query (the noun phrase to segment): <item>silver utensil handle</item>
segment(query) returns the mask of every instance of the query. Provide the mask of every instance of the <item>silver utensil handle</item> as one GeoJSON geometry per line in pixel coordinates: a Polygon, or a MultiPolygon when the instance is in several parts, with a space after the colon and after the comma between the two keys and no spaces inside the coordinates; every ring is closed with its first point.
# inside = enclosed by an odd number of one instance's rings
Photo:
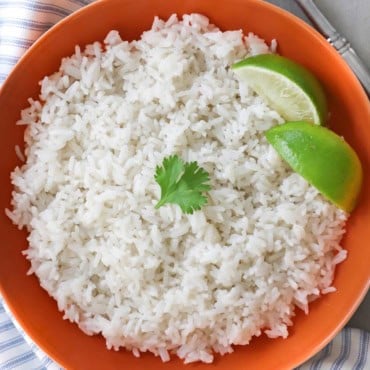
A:
{"type": "Polygon", "coordinates": [[[370,97],[370,73],[366,66],[352,48],[349,42],[344,37],[339,34],[333,26],[318,8],[313,0],[295,0],[310,20],[314,24],[317,29],[339,53],[347,63],[356,75],[359,80],[362,84],[366,92],[370,97]]]}
{"type": "Polygon", "coordinates": [[[363,86],[369,96],[370,96],[370,74],[366,67],[362,61],[351,47],[350,47],[342,53],[341,54],[351,68],[354,72],[363,86]]]}

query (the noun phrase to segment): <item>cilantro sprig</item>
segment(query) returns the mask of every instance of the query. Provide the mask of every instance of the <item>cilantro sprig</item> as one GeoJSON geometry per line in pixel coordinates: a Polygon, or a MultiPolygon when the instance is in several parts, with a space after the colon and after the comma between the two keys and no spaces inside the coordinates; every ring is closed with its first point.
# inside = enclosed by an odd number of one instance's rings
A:
{"type": "Polygon", "coordinates": [[[159,208],[165,204],[170,203],[179,205],[182,211],[187,214],[191,214],[196,210],[198,210],[207,203],[207,198],[203,193],[211,189],[210,185],[208,184],[209,178],[209,174],[195,162],[185,162],[177,155],[174,155],[164,158],[162,165],[156,167],[155,178],[161,189],[161,197],[155,208],[159,208]]]}

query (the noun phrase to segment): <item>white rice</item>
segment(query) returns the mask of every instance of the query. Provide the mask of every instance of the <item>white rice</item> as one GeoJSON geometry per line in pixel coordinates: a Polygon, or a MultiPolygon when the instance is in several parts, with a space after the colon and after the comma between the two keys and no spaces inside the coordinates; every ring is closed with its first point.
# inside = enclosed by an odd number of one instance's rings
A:
{"type": "Polygon", "coordinates": [[[185,15],[180,22],[175,15],[165,22],[156,18],[151,30],[144,33],[139,41],[123,42],[116,31],[109,32],[103,45],[97,42],[63,60],[59,72],[42,80],[40,101],[30,100],[30,107],[24,110],[19,124],[26,125],[26,163],[12,173],[11,178],[15,188],[11,210],[6,212],[16,225],[29,229],[29,247],[25,253],[42,286],[56,301],[65,318],[77,323],[84,332],[90,335],[102,333],[109,348],[125,347],[139,357],[141,352],[150,351],[167,362],[174,353],[186,362],[212,362],[214,353],[226,354],[233,351],[232,344],[248,344],[252,338],[264,332],[270,337],[287,337],[296,305],[308,313],[308,301],[335,290],[331,285],[336,264],[345,259],[346,253],[339,245],[347,215],[326,201],[313,187],[287,167],[264,138],[264,131],[283,120],[244,84],[238,82],[228,66],[247,55],[271,52],[268,46],[255,35],[243,36],[241,31],[222,32],[202,15],[185,15]],[[183,214],[177,205],[166,205],[156,211],[154,207],[160,196],[160,189],[154,178],[155,168],[165,157],[176,153],[186,161],[195,161],[210,173],[212,190],[208,194],[208,204],[192,215],[183,214]]]}
{"type": "Polygon", "coordinates": [[[15,151],[16,155],[20,161],[25,162],[26,160],[26,159],[19,146],[20,145],[15,145],[15,151]]]}

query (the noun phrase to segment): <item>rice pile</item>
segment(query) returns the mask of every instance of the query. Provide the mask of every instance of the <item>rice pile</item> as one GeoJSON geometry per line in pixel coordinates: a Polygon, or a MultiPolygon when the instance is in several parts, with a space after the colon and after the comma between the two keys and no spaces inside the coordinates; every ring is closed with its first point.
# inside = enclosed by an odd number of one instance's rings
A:
{"type": "Polygon", "coordinates": [[[222,32],[203,16],[192,13],[179,21],[175,15],[165,21],[155,19],[151,30],[144,33],[139,41],[125,42],[115,30],[109,33],[103,44],[96,42],[82,51],[77,47],[74,55],[63,60],[59,71],[41,82],[40,101],[31,101],[19,123],[26,125],[26,162],[10,175],[15,188],[9,217],[19,228],[26,227],[29,232],[29,247],[25,253],[42,286],[56,301],[65,318],[76,323],[88,335],[102,333],[109,348],[125,347],[138,357],[141,351],[150,351],[166,362],[173,353],[186,362],[213,362],[213,353],[225,354],[233,351],[232,344],[248,344],[253,336],[287,337],[296,306],[308,313],[308,302],[335,289],[331,286],[335,265],[345,259],[346,253],[339,245],[347,215],[323,199],[317,191],[285,165],[263,136],[264,131],[282,122],[282,118],[244,84],[240,84],[228,66],[246,56],[274,51],[255,35],[244,36],[241,31],[222,32]],[[184,161],[196,161],[210,174],[212,190],[208,194],[208,204],[192,215],[183,214],[177,205],[166,205],[156,211],[154,207],[160,197],[160,189],[154,178],[155,167],[171,154],[178,154],[184,161]]]}

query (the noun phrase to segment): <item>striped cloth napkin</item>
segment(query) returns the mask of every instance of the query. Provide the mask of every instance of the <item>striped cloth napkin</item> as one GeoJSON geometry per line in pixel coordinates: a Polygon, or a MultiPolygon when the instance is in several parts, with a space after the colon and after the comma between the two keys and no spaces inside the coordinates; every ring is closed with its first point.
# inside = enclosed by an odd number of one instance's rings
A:
{"type": "MultiPolygon", "coordinates": [[[[0,85],[5,79],[19,58],[41,34],[61,19],[79,8],[92,2],[94,0],[0,0],[0,85]]],[[[15,320],[0,297],[0,370],[58,370],[63,369],[41,351],[24,332],[15,320]]],[[[296,370],[363,370],[370,369],[370,333],[345,327],[332,342],[310,360],[296,370]]]]}

